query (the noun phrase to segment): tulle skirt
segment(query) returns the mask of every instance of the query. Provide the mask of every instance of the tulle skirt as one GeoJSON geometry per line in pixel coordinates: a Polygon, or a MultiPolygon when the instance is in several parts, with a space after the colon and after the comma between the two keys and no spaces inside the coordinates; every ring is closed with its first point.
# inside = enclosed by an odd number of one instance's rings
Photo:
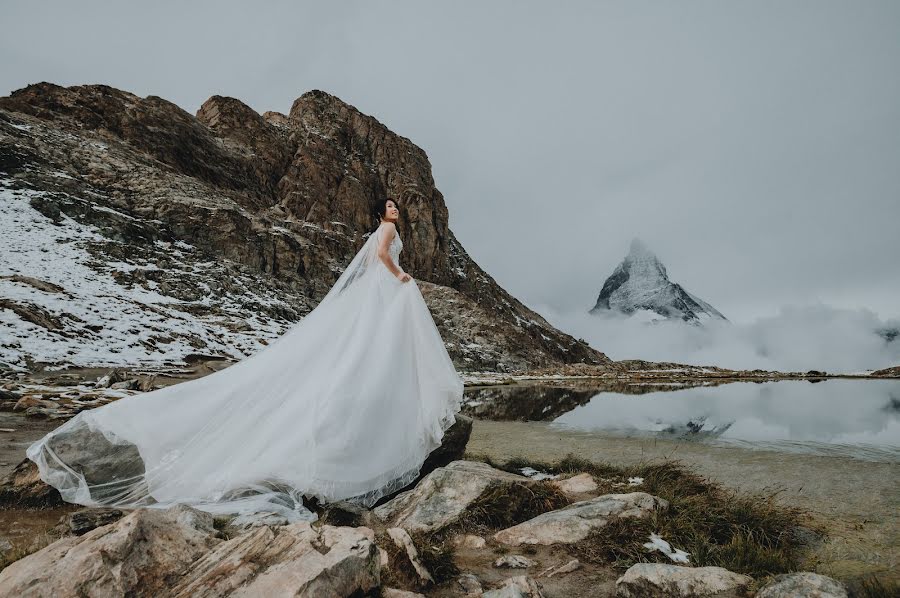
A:
{"type": "Polygon", "coordinates": [[[414,481],[427,455],[440,444],[445,431],[454,421],[462,399],[464,385],[454,367],[415,280],[402,283],[381,265],[370,270],[334,299],[323,303],[263,350],[212,375],[129,397],[79,414],[27,448],[26,455],[37,464],[42,479],[59,490],[65,501],[90,506],[167,507],[180,502],[209,512],[248,515],[273,513],[294,521],[316,517],[301,504],[303,495],[327,502],[346,500],[366,506],[414,481]]]}

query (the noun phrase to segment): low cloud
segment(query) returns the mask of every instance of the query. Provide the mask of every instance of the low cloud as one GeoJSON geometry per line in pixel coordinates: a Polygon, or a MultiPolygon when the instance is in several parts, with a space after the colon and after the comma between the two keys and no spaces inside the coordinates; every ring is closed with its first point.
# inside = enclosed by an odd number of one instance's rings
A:
{"type": "Polygon", "coordinates": [[[532,306],[554,325],[577,338],[583,339],[615,360],[638,359],[718,366],[736,369],[758,369],[789,371],[823,370],[832,373],[852,373],[900,365],[900,336],[890,342],[878,331],[900,328],[900,320],[882,320],[872,310],[836,308],[823,304],[800,306],[783,306],[775,316],[759,318],[747,324],[716,322],[695,326],[676,321],[658,321],[653,323],[616,315],[598,316],[577,312],[559,312],[548,306],[532,306]]]}

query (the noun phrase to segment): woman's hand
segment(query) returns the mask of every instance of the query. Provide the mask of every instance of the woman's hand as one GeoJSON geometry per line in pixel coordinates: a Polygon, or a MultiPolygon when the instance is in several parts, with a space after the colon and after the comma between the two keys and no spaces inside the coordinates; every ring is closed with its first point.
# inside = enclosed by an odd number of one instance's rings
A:
{"type": "Polygon", "coordinates": [[[402,282],[406,282],[410,280],[411,280],[411,276],[404,272],[397,278],[402,282]]]}

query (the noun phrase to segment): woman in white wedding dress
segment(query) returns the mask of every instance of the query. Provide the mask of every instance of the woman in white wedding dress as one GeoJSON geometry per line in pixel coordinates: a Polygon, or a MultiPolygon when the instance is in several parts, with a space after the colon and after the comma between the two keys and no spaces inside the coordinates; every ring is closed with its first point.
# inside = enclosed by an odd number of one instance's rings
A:
{"type": "Polygon", "coordinates": [[[402,244],[395,226],[400,213],[395,202],[389,199],[375,208],[380,223],[317,307],[268,347],[229,367],[201,378],[125,398],[82,412],[27,448],[26,455],[37,464],[42,479],[59,490],[64,500],[81,505],[164,508],[180,502],[210,512],[255,516],[271,512],[292,521],[316,518],[301,502],[304,495],[322,502],[346,500],[366,506],[414,481],[428,453],[440,445],[444,432],[453,424],[462,399],[463,383],[455,369],[417,285],[398,265],[402,244]]]}

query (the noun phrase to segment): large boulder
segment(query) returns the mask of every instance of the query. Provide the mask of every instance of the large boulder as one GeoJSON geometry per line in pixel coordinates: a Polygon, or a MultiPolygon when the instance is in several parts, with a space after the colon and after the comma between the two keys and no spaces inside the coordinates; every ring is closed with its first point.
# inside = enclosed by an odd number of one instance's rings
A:
{"type": "Polygon", "coordinates": [[[221,541],[215,537],[212,515],[184,506],[177,506],[167,510],[140,509],[112,524],[99,527],[82,535],[65,537],[34,553],[14,562],[0,572],[0,597],[43,596],[58,598],[90,596],[159,596],[168,592],[173,582],[186,572],[194,562],[221,541]]]}
{"type": "Polygon", "coordinates": [[[374,512],[379,519],[412,532],[431,532],[444,528],[458,520],[468,507],[487,491],[499,485],[525,487],[532,482],[525,477],[496,469],[484,463],[468,461],[455,461],[444,467],[436,469],[429,474],[414,488],[399,495],[390,501],[376,508],[374,512]]]}
{"type": "Polygon", "coordinates": [[[767,584],[756,594],[756,598],[792,598],[801,596],[811,598],[847,598],[848,593],[843,584],[827,576],[809,572],[800,572],[777,576],[767,584]]]}
{"type": "Polygon", "coordinates": [[[364,527],[355,528],[324,526],[315,529],[306,521],[283,526],[261,526],[248,533],[221,543],[201,557],[181,578],[172,590],[172,595],[182,598],[255,597],[300,596],[315,598],[340,598],[367,593],[380,585],[380,558],[372,530],[364,527]]]}
{"type": "Polygon", "coordinates": [[[592,499],[574,503],[564,508],[544,513],[534,518],[496,533],[493,537],[498,541],[511,546],[526,545],[548,545],[562,543],[566,544],[577,542],[587,537],[593,529],[605,526],[611,520],[617,518],[644,517],[656,509],[669,507],[667,501],[643,492],[636,492],[624,494],[608,494],[592,499]]]}
{"type": "Polygon", "coordinates": [[[742,596],[752,581],[750,577],[732,572],[720,567],[688,567],[665,564],[647,563],[639,563],[631,567],[616,582],[617,596],[621,598],[684,598],[717,597],[722,598],[742,596]]]}
{"type": "Polygon", "coordinates": [[[51,596],[55,598],[121,596],[145,597],[298,596],[337,598],[371,592],[380,585],[380,560],[372,529],[323,526],[314,529],[307,521],[279,526],[260,526],[229,540],[223,540],[213,525],[213,515],[182,504],[165,510],[144,508],[135,510],[115,523],[99,527],[80,536],[67,537],[13,563],[0,573],[0,596],[51,596]]]}

